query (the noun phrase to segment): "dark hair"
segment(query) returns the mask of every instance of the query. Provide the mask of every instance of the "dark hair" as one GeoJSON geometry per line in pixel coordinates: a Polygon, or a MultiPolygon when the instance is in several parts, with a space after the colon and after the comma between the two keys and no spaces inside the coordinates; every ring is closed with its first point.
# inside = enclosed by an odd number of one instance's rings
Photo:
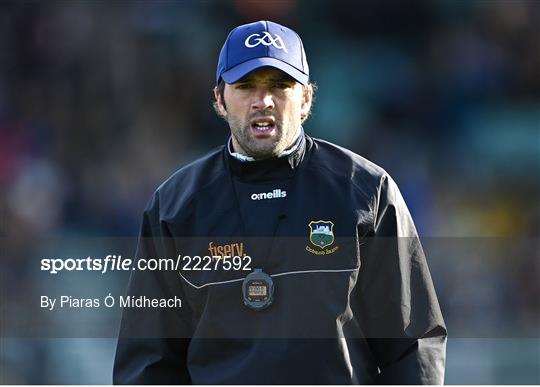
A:
{"type": "MultiPolygon", "coordinates": [[[[219,83],[215,88],[219,91],[219,95],[221,96],[225,109],[227,109],[226,104],[224,98],[224,96],[225,82],[221,79],[219,83]]],[[[213,107],[217,115],[225,119],[225,118],[220,111],[218,105],[216,98],[213,102],[213,107]]]]}

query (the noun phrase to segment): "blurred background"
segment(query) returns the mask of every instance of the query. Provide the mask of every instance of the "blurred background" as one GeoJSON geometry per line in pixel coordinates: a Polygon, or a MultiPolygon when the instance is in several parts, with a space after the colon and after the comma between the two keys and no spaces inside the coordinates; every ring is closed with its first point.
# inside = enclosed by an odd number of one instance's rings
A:
{"type": "MultiPolygon", "coordinates": [[[[540,167],[540,2],[532,0],[329,1],[315,0],[261,1],[0,1],[0,273],[2,298],[13,301],[36,286],[29,258],[41,254],[50,238],[124,237],[137,236],[142,211],[153,190],[175,170],[228,139],[228,126],[214,114],[211,104],[218,53],[229,31],[237,25],[265,18],[294,28],[303,39],[313,80],[319,87],[312,117],[305,124],[306,133],[343,145],[385,168],[400,186],[420,233],[425,238],[428,258],[450,333],[446,382],[452,384],[540,383],[539,292],[540,167]],[[470,254],[430,253],[430,244],[440,246],[440,240],[470,254]],[[482,335],[482,326],[504,322],[504,334],[482,335]],[[511,253],[501,255],[501,249],[474,249],[476,239],[490,246],[515,246],[511,253]]],[[[18,339],[0,336],[0,383],[110,383],[115,342],[111,339],[18,339]]]]}

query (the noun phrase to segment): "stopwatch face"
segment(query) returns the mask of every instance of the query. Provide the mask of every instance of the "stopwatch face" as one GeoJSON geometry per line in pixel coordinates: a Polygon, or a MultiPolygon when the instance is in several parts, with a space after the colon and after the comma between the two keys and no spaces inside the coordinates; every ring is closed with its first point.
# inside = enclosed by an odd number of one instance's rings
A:
{"type": "Polygon", "coordinates": [[[258,269],[256,269],[253,273],[249,274],[244,280],[242,288],[243,292],[243,300],[245,305],[255,310],[262,310],[273,304],[274,284],[272,278],[267,274],[258,269]]]}

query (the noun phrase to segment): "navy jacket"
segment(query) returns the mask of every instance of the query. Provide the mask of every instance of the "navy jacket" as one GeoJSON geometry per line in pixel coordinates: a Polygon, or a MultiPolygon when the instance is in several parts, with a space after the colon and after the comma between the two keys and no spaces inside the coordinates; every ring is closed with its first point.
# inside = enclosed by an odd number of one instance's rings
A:
{"type": "Polygon", "coordinates": [[[128,295],[158,298],[180,297],[183,303],[181,308],[130,308],[124,310],[113,375],[115,384],[442,384],[444,379],[446,330],[421,244],[409,212],[395,183],[383,169],[345,149],[324,141],[305,136],[299,149],[287,157],[241,163],[221,147],[178,171],[157,189],[144,213],[137,253],[138,258],[175,257],[179,255],[210,255],[211,247],[235,246],[228,250],[250,256],[249,270],[225,270],[211,263],[212,270],[196,270],[182,265],[178,270],[132,271],[128,295]],[[243,305],[242,280],[256,267],[272,277],[275,287],[274,304],[262,311],[255,311],[243,305]]]}

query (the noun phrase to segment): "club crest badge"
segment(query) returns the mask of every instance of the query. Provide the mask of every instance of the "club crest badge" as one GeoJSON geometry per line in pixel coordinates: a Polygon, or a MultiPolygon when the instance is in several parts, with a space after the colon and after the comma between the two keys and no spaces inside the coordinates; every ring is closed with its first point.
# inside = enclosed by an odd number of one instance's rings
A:
{"type": "Polygon", "coordinates": [[[324,248],[331,245],[334,241],[334,237],[333,230],[334,224],[330,221],[324,221],[320,220],[318,221],[312,221],[309,223],[310,235],[310,242],[314,245],[320,248],[324,248]]]}
{"type": "Polygon", "coordinates": [[[332,254],[338,250],[339,246],[332,246],[335,240],[334,235],[334,223],[330,221],[320,220],[309,222],[308,226],[309,228],[309,239],[310,243],[305,248],[306,251],[315,255],[327,255],[332,254]],[[318,248],[313,248],[312,246],[316,246],[318,248]]]}

